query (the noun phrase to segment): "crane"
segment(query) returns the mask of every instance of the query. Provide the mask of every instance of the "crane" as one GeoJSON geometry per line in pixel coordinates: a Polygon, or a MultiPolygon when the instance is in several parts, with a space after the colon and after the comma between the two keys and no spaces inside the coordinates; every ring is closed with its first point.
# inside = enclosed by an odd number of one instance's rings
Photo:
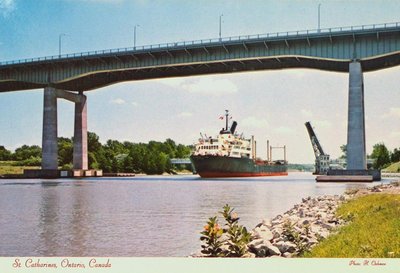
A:
{"type": "Polygon", "coordinates": [[[314,151],[315,157],[315,173],[313,174],[325,174],[328,172],[329,168],[329,158],[330,156],[324,152],[322,147],[310,123],[311,122],[306,122],[305,125],[307,129],[310,139],[314,151]]]}

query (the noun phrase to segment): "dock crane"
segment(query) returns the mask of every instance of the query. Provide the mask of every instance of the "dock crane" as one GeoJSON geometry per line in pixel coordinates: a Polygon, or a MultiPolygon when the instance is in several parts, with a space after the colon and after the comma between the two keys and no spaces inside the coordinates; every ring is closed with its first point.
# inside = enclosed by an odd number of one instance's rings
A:
{"type": "Polygon", "coordinates": [[[314,174],[327,174],[327,173],[329,169],[329,160],[330,156],[324,152],[320,143],[310,123],[311,122],[306,122],[305,125],[307,129],[315,155],[315,170],[314,174]]]}

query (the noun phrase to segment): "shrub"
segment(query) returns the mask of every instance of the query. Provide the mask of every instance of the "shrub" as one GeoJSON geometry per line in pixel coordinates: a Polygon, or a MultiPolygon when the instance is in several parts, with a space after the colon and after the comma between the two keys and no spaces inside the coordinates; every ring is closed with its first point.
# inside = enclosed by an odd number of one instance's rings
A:
{"type": "Polygon", "coordinates": [[[200,240],[206,242],[202,247],[202,253],[209,257],[242,257],[248,252],[247,245],[252,239],[251,235],[244,226],[238,224],[239,217],[227,203],[223,208],[223,212],[220,212],[226,221],[225,228],[221,229],[216,216],[210,217],[201,234],[200,240]]]}

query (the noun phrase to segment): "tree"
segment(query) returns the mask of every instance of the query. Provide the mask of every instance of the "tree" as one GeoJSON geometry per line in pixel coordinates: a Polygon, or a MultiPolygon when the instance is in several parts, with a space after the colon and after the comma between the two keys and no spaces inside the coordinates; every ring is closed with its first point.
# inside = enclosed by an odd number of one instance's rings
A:
{"type": "Polygon", "coordinates": [[[344,144],[340,146],[341,152],[342,150],[342,156],[341,154],[340,159],[346,159],[347,157],[347,144],[344,144]]]}
{"type": "Polygon", "coordinates": [[[0,146],[0,161],[6,161],[11,159],[11,153],[12,155],[11,151],[7,150],[4,146],[0,146]]]}
{"type": "Polygon", "coordinates": [[[382,169],[386,165],[390,163],[390,156],[389,152],[384,143],[378,143],[373,146],[373,150],[371,156],[371,158],[375,159],[373,166],[376,169],[382,169]]]}
{"type": "Polygon", "coordinates": [[[62,137],[59,137],[58,140],[58,162],[60,166],[71,165],[73,160],[73,144],[71,139],[62,137]]]}
{"type": "Polygon", "coordinates": [[[392,163],[395,163],[400,161],[400,147],[399,149],[395,148],[391,154],[391,158],[390,158],[392,163]]]}
{"type": "Polygon", "coordinates": [[[32,158],[41,158],[41,155],[42,151],[40,147],[36,145],[29,146],[27,145],[23,145],[15,150],[15,152],[12,157],[13,157],[14,160],[21,161],[26,160],[32,158]]]}

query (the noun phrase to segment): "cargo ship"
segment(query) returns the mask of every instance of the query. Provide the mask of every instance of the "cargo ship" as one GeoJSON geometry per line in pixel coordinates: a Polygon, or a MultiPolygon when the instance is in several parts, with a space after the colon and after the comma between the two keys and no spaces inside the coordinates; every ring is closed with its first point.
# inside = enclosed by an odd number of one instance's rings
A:
{"type": "MultiPolygon", "coordinates": [[[[225,119],[226,123],[225,128],[221,129],[217,137],[204,137],[200,133],[201,137],[195,145],[195,149],[190,158],[196,173],[203,178],[241,177],[276,176],[283,176],[287,175],[286,146],[280,147],[275,147],[269,146],[269,140],[267,146],[267,160],[262,160],[256,157],[256,144],[253,137],[248,139],[236,133],[237,122],[233,121],[229,129],[228,124],[230,119],[229,111],[225,109],[225,119]],[[272,160],[272,148],[284,148],[284,160],[272,160]]],[[[220,119],[224,119],[223,115],[220,119]]]]}

